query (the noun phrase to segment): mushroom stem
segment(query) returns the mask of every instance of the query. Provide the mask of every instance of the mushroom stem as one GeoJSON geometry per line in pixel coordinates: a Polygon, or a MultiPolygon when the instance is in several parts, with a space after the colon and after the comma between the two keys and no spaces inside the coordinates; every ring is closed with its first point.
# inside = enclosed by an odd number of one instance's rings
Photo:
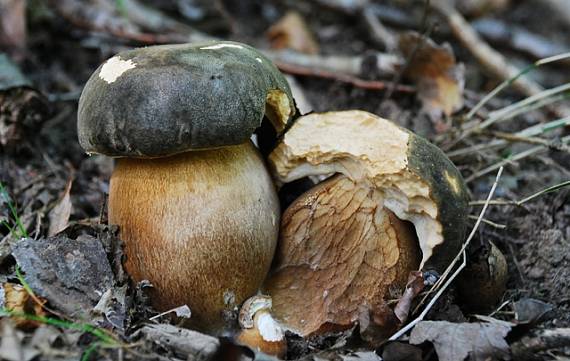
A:
{"type": "Polygon", "coordinates": [[[125,241],[126,257],[125,267],[135,281],[148,280],[154,285],[151,298],[155,307],[161,311],[187,304],[192,310],[192,326],[217,333],[223,325],[223,310],[233,310],[248,297],[256,293],[269,269],[276,245],[279,221],[279,205],[274,186],[260,156],[254,146],[248,143],[211,150],[189,152],[166,158],[154,159],[119,159],[110,183],[109,204],[109,222],[120,226],[120,236],[125,241]]]}

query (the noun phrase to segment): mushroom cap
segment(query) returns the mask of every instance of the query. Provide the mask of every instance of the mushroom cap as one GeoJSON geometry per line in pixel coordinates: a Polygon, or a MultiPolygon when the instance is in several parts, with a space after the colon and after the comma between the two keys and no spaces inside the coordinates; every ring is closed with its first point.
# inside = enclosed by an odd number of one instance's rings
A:
{"type": "Polygon", "coordinates": [[[244,143],[260,125],[265,114],[270,119],[278,133],[282,131],[295,112],[294,102],[286,79],[266,57],[254,48],[241,43],[224,41],[192,44],[163,45],[140,48],[122,52],[109,59],[94,72],[86,84],[79,100],[78,121],[78,135],[81,146],[89,153],[101,153],[109,156],[146,158],[166,156],[191,150],[215,148],[244,143]]]}
{"type": "Polygon", "coordinates": [[[423,138],[387,120],[367,112],[354,110],[324,113],[314,113],[298,118],[268,158],[277,182],[286,183],[308,176],[325,175],[341,173],[356,183],[370,186],[381,193],[382,205],[394,213],[399,219],[414,223],[422,255],[420,268],[444,271],[461,247],[467,226],[468,206],[468,193],[460,172],[440,149],[423,138]]]}

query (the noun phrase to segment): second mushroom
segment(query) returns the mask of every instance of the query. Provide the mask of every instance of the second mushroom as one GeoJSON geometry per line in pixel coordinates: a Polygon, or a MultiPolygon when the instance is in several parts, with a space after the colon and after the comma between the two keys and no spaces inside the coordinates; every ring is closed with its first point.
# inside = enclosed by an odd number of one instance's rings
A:
{"type": "Polygon", "coordinates": [[[280,237],[273,272],[264,284],[264,292],[272,297],[273,316],[288,329],[303,336],[321,334],[327,331],[347,329],[363,318],[363,314],[372,315],[376,323],[386,322],[393,314],[391,301],[401,296],[410,273],[416,269],[443,272],[461,247],[466,227],[468,196],[461,174],[441,150],[424,139],[378,116],[362,111],[343,111],[307,115],[298,118],[268,158],[274,174],[280,185],[306,177],[327,178],[295,200],[283,214],[280,237]]]}

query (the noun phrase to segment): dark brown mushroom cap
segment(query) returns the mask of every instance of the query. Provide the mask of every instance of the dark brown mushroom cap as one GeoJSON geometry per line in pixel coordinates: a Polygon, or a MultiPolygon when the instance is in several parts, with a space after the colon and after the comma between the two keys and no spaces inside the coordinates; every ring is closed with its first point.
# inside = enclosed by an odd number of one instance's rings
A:
{"type": "Polygon", "coordinates": [[[87,83],[79,100],[78,123],[79,142],[86,151],[119,157],[159,157],[196,149],[214,148],[242,143],[249,139],[254,130],[259,127],[265,114],[280,132],[295,112],[294,102],[287,81],[274,65],[256,49],[244,44],[233,42],[207,42],[209,43],[153,46],[122,52],[110,59],[96,70],[87,83]]]}

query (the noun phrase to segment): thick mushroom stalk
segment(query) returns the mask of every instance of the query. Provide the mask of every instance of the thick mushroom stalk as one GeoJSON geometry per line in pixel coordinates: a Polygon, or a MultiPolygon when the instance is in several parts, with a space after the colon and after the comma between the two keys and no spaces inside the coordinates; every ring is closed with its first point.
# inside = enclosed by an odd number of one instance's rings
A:
{"type": "Polygon", "coordinates": [[[281,184],[309,176],[340,174],[322,182],[298,198],[284,213],[274,271],[264,284],[264,289],[273,299],[273,314],[290,329],[304,336],[350,326],[357,321],[363,307],[371,309],[374,314],[390,311],[388,305],[400,296],[410,272],[419,269],[443,271],[460,248],[466,227],[467,209],[467,194],[461,175],[441,150],[416,135],[372,114],[360,111],[345,111],[309,115],[298,118],[269,157],[276,178],[281,184]]]}
{"type": "Polygon", "coordinates": [[[192,324],[211,330],[221,326],[221,310],[231,310],[240,302],[255,293],[268,272],[275,249],[280,216],[279,203],[271,180],[261,157],[251,143],[222,148],[215,150],[189,152],[168,158],[148,159],[119,159],[111,179],[109,194],[109,223],[120,225],[121,237],[127,242],[125,268],[136,281],[147,279],[153,284],[152,300],[162,311],[186,304],[192,309],[192,324]]]}
{"type": "Polygon", "coordinates": [[[191,325],[213,333],[222,333],[225,311],[233,311],[245,300],[256,293],[268,272],[276,245],[280,216],[276,191],[263,160],[249,140],[252,134],[267,117],[279,135],[286,128],[296,109],[286,79],[268,59],[252,47],[237,42],[210,42],[198,44],[163,45],[130,50],[117,54],[99,67],[87,82],[79,101],[78,122],[79,142],[86,151],[120,158],[111,179],[109,198],[109,222],[120,225],[120,236],[125,241],[126,269],[135,281],[148,280],[153,284],[152,302],[160,312],[185,304],[192,309],[191,325]]]}

